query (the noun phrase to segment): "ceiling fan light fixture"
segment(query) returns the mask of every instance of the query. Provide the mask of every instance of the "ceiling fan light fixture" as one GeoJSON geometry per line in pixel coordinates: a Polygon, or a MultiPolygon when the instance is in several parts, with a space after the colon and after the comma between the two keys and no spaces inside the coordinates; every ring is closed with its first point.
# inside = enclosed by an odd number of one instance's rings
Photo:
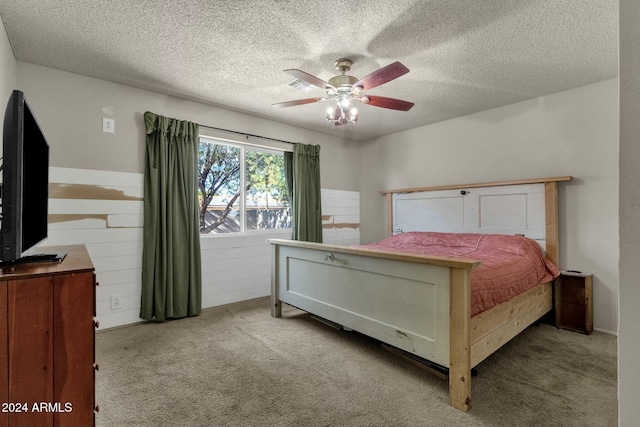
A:
{"type": "Polygon", "coordinates": [[[348,109],[350,105],[350,97],[348,96],[342,96],[337,99],[337,104],[341,107],[346,108],[348,109]]]}
{"type": "Polygon", "coordinates": [[[354,124],[358,121],[359,115],[357,108],[353,108],[350,110],[349,119],[349,123],[354,124]]]}
{"type": "MultiPolygon", "coordinates": [[[[361,95],[362,91],[367,91],[393,80],[410,71],[398,61],[377,70],[360,79],[345,73],[351,69],[352,61],[347,58],[340,58],[335,62],[335,67],[341,74],[333,77],[327,82],[298,69],[288,69],[283,71],[312,87],[323,88],[326,92],[326,97],[309,98],[272,104],[276,108],[288,107],[332,100],[336,100],[336,107],[327,109],[325,117],[328,123],[337,125],[354,124],[358,121],[359,115],[358,110],[350,107],[352,100],[382,108],[403,111],[407,111],[413,107],[413,103],[398,99],[371,95],[361,95]]],[[[290,82],[290,86],[299,88],[299,82],[294,81],[290,82]]]]}
{"type": "Polygon", "coordinates": [[[338,125],[353,124],[355,125],[358,120],[359,116],[357,109],[353,108],[349,109],[349,105],[341,105],[338,103],[336,107],[335,112],[331,107],[327,108],[326,120],[330,124],[338,125]]]}

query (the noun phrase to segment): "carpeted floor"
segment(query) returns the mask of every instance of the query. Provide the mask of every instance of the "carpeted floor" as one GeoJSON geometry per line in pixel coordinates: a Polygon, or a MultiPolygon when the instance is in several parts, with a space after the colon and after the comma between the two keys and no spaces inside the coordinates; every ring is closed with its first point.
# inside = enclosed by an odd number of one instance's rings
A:
{"type": "Polygon", "coordinates": [[[478,373],[472,384],[473,408],[466,414],[448,406],[448,384],[384,350],[375,341],[356,333],[336,330],[312,319],[307,314],[287,306],[283,307],[283,319],[270,318],[269,298],[253,300],[204,310],[201,316],[162,323],[147,323],[98,333],[96,337],[96,358],[101,367],[96,376],[96,402],[101,406],[96,418],[96,426],[461,426],[617,426],[616,336],[596,332],[588,336],[544,325],[529,328],[477,367],[478,373]]]}

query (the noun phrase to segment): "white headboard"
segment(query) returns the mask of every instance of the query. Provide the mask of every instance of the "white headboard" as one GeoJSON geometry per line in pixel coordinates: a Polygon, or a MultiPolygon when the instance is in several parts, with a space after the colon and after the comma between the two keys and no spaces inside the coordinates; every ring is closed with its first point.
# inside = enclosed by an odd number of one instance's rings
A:
{"type": "Polygon", "coordinates": [[[430,231],[468,233],[509,234],[521,234],[538,241],[549,258],[558,266],[558,239],[557,182],[572,180],[570,176],[561,177],[445,186],[382,191],[387,197],[387,235],[413,231],[430,231]]]}

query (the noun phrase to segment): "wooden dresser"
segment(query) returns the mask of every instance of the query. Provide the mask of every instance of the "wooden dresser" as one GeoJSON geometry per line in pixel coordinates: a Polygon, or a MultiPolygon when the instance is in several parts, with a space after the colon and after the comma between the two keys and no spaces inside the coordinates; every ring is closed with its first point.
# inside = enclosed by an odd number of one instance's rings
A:
{"type": "Polygon", "coordinates": [[[0,405],[0,426],[95,426],[95,326],[95,277],[93,265],[84,245],[64,247],[46,248],[42,250],[67,250],[67,255],[61,263],[36,263],[2,267],[0,278],[0,405]]]}

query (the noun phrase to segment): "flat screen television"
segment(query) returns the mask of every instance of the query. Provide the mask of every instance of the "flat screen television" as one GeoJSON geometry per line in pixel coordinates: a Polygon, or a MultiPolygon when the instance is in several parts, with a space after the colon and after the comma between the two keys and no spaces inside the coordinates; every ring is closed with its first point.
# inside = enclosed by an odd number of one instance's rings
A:
{"type": "Polygon", "coordinates": [[[61,254],[55,253],[33,254],[26,252],[47,238],[49,146],[22,92],[14,89],[9,99],[5,112],[3,134],[1,205],[0,245],[1,251],[1,264],[27,262],[61,260],[61,254]]]}

